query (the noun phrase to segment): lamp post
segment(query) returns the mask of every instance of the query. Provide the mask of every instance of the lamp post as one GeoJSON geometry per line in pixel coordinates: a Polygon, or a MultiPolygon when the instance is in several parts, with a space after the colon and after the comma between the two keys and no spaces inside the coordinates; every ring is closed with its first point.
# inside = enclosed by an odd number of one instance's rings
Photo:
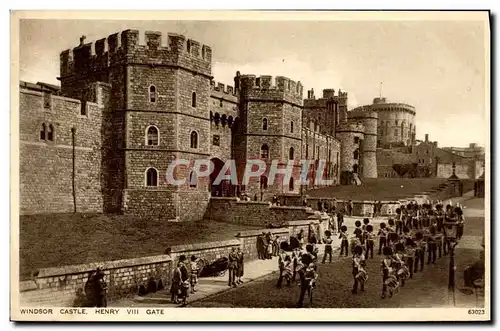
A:
{"type": "Polygon", "coordinates": [[[458,221],[445,221],[443,224],[446,244],[450,244],[449,250],[450,255],[449,274],[449,281],[448,288],[449,292],[451,292],[453,300],[453,304],[455,307],[455,271],[454,252],[455,248],[458,243],[457,233],[458,225],[458,221]]]}

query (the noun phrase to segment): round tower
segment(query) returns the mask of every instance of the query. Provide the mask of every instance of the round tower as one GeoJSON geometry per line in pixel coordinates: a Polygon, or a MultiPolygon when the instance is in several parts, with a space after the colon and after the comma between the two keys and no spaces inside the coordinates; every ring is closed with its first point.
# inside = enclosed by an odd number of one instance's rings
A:
{"type": "Polygon", "coordinates": [[[361,174],[363,165],[359,162],[362,157],[362,142],[364,138],[364,133],[365,129],[363,124],[361,122],[351,121],[345,122],[338,125],[336,133],[336,137],[340,142],[341,146],[340,159],[340,170],[341,184],[346,185],[351,183],[352,175],[354,173],[361,174]]]}
{"type": "Polygon", "coordinates": [[[359,110],[347,112],[349,117],[363,124],[364,128],[364,139],[362,145],[362,172],[361,174],[363,178],[377,178],[377,164],[376,157],[377,137],[378,115],[376,111],[359,110]]]}

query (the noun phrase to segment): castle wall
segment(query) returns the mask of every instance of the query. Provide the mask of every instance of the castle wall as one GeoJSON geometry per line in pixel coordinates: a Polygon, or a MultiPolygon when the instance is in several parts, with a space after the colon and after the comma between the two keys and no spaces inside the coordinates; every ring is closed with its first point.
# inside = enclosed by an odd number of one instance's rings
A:
{"type": "Polygon", "coordinates": [[[359,143],[355,143],[355,138],[362,140],[364,137],[364,126],[360,123],[343,123],[337,130],[337,137],[341,143],[340,164],[340,168],[341,172],[352,172],[356,164],[359,168],[360,162],[360,158],[356,159],[354,157],[354,152],[360,149],[359,143]]]}
{"type": "MultiPolygon", "coordinates": [[[[92,102],[87,102],[82,105],[82,101],[43,93],[32,90],[21,89],[20,96],[20,214],[73,212],[75,207],[73,199],[73,176],[74,181],[76,204],[76,212],[103,212],[102,184],[101,179],[101,120],[102,106],[92,102]],[[41,139],[42,124],[46,124],[45,138],[41,139]],[[49,126],[53,127],[53,140],[49,140],[49,126]],[[72,128],[75,128],[74,143],[73,149],[73,139],[72,128]],[[85,112],[82,116],[82,106],[85,112]]],[[[98,85],[94,89],[101,89],[98,85]]]]}

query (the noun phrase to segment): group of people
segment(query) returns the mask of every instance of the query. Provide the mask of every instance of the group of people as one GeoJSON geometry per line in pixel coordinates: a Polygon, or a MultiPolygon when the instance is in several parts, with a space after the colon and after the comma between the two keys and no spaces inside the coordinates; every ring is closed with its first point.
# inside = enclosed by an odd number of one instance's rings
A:
{"type": "MultiPolygon", "coordinates": [[[[454,238],[448,237],[445,228],[447,222],[458,223],[456,240],[458,240],[463,236],[464,219],[462,207],[458,206],[454,207],[449,203],[443,211],[443,205],[439,203],[434,206],[429,203],[425,204],[418,204],[413,202],[407,205],[403,205],[396,209],[396,220],[388,219],[388,225],[381,223],[377,234],[379,242],[378,253],[384,255],[381,262],[382,280],[382,297],[391,296],[399,290],[400,286],[404,286],[406,280],[413,278],[414,273],[423,272],[426,254],[427,252],[427,264],[435,264],[437,259],[448,254],[456,243],[454,238]]],[[[341,243],[341,254],[347,254],[349,244],[351,247],[353,268],[352,273],[354,279],[352,293],[357,293],[358,289],[364,292],[364,285],[368,278],[368,274],[366,268],[367,260],[373,257],[375,241],[374,231],[369,219],[365,218],[362,225],[360,221],[355,221],[355,228],[350,243],[347,238],[347,227],[343,225],[340,233],[341,243]]]]}
{"type": "Polygon", "coordinates": [[[258,259],[266,260],[267,259],[272,259],[272,257],[278,256],[279,250],[279,244],[280,240],[279,236],[273,235],[271,232],[263,233],[257,237],[257,249],[258,259]]]}

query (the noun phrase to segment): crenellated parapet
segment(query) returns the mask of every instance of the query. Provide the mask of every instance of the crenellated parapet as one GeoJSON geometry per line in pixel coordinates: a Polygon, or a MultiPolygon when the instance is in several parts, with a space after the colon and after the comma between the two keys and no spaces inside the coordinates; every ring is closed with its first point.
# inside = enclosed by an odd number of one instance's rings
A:
{"type": "Polygon", "coordinates": [[[297,82],[283,76],[276,76],[273,80],[273,76],[267,75],[263,75],[258,77],[255,75],[239,75],[239,83],[242,96],[247,99],[262,100],[262,101],[266,100],[285,101],[299,106],[303,106],[303,87],[300,81],[297,82]]]}
{"type": "Polygon", "coordinates": [[[211,83],[211,97],[219,99],[227,100],[232,102],[237,103],[239,99],[237,93],[236,89],[232,86],[223,84],[223,83],[216,82],[212,80],[211,83]]]}
{"type": "Polygon", "coordinates": [[[112,66],[123,64],[132,64],[156,66],[172,66],[181,67],[199,74],[211,76],[211,65],[212,51],[210,47],[188,38],[182,35],[170,33],[167,35],[166,46],[162,42],[162,33],[155,31],[145,31],[145,45],[139,44],[139,30],[126,30],[121,32],[110,35],[106,38],[100,39],[92,43],[84,43],[85,39],[81,37],[80,46],[60,52],[60,76],[65,77],[73,75],[84,75],[105,70],[112,66]]]}
{"type": "Polygon", "coordinates": [[[312,89],[308,91],[308,98],[304,100],[304,108],[326,108],[327,104],[332,101],[339,104],[347,104],[348,92],[343,92],[339,89],[337,93],[335,93],[335,89],[323,89],[323,93],[321,98],[316,99],[314,95],[314,91],[312,89]]]}

